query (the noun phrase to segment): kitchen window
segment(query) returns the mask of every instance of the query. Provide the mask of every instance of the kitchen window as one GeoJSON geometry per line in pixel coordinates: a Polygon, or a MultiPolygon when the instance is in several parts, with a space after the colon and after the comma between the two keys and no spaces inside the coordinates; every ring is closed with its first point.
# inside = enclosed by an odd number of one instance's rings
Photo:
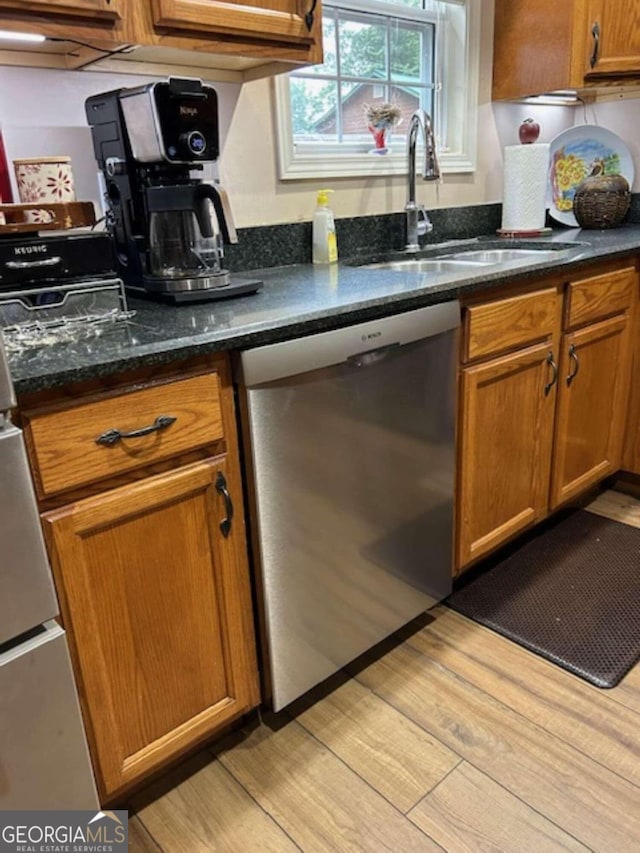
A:
{"type": "Polygon", "coordinates": [[[409,118],[416,108],[425,109],[433,118],[442,172],[469,172],[474,170],[479,49],[479,0],[325,0],[323,8],[324,64],[301,69],[275,79],[279,177],[284,179],[391,174],[404,174],[406,168],[405,145],[409,118]],[[388,153],[376,156],[373,134],[367,129],[366,106],[390,102],[397,106],[401,117],[387,141],[388,153]]]}

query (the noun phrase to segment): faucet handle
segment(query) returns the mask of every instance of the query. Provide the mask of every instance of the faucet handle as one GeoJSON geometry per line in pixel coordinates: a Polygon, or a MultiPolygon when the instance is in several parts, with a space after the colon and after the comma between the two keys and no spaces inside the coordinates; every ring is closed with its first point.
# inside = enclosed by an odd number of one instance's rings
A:
{"type": "Polygon", "coordinates": [[[426,208],[422,205],[417,205],[418,215],[417,232],[419,236],[422,236],[433,231],[433,224],[428,215],[426,208]]]}

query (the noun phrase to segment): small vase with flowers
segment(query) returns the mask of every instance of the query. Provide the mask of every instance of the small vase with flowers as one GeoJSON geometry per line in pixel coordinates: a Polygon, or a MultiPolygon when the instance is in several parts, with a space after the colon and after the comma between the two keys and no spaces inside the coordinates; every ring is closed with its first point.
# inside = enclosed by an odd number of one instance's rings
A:
{"type": "Polygon", "coordinates": [[[388,137],[393,128],[399,124],[401,115],[400,108],[395,104],[387,102],[381,103],[365,104],[364,109],[368,130],[372,133],[375,145],[370,151],[371,154],[378,155],[386,155],[390,150],[388,146],[388,137]]]}

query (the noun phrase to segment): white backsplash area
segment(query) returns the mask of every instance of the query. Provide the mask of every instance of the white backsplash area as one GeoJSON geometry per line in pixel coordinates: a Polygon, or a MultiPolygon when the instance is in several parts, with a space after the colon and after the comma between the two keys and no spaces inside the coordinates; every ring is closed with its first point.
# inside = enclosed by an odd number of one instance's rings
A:
{"type": "Polygon", "coordinates": [[[601,126],[619,135],[628,148],[633,159],[635,176],[632,189],[636,192],[640,191],[640,99],[615,97],[615,99],[603,101],[592,104],[572,106],[544,106],[524,104],[494,103],[493,110],[501,146],[519,144],[518,135],[518,127],[524,119],[530,116],[540,124],[540,142],[549,142],[559,133],[571,127],[587,124],[601,126]]]}
{"type": "MultiPolygon", "coordinates": [[[[92,94],[147,82],[159,78],[97,72],[76,72],[26,68],[0,67],[0,124],[10,160],[23,157],[68,154],[72,159],[78,198],[99,202],[96,165],[84,111],[84,100],[92,94]]],[[[261,80],[245,84],[213,82],[219,98],[221,150],[220,178],[228,191],[237,227],[299,221],[312,218],[316,190],[327,182],[299,181],[280,182],[277,178],[270,81],[261,80]]],[[[479,157],[475,174],[449,175],[435,189],[430,185],[419,185],[420,200],[429,207],[446,207],[502,201],[503,147],[518,143],[517,129],[522,120],[531,115],[541,124],[541,141],[547,141],[574,124],[598,124],[620,135],[630,149],[636,166],[635,190],[640,192],[640,99],[618,99],[587,106],[569,107],[495,103],[490,102],[490,53],[487,54],[478,114],[479,157]]],[[[338,217],[397,212],[403,209],[406,191],[404,178],[335,179],[329,183],[336,191],[332,204],[338,217]]]]}
{"type": "MultiPolygon", "coordinates": [[[[84,105],[86,98],[93,94],[154,81],[158,77],[91,72],[78,72],[24,68],[0,67],[0,128],[4,142],[14,194],[14,201],[19,201],[12,166],[12,160],[32,157],[66,155],[71,157],[77,200],[94,201],[97,214],[101,215],[101,201],[90,129],[85,118],[84,105]]],[[[240,90],[240,83],[212,83],[217,92],[220,118],[220,143],[222,149],[240,90]]]]}

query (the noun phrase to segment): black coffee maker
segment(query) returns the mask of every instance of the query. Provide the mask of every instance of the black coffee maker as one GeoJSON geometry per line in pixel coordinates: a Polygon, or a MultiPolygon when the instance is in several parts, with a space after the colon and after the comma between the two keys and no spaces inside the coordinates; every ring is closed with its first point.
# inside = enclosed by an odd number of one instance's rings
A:
{"type": "Polygon", "coordinates": [[[196,172],[202,172],[204,163],[217,160],[219,153],[218,107],[216,91],[199,80],[171,78],[166,81],[90,96],[85,105],[87,119],[91,127],[96,158],[104,174],[108,207],[107,222],[115,244],[118,271],[130,291],[166,301],[177,302],[214,299],[254,292],[261,287],[261,281],[234,279],[222,267],[223,245],[238,242],[226,194],[220,184],[203,182],[196,172]]]}

